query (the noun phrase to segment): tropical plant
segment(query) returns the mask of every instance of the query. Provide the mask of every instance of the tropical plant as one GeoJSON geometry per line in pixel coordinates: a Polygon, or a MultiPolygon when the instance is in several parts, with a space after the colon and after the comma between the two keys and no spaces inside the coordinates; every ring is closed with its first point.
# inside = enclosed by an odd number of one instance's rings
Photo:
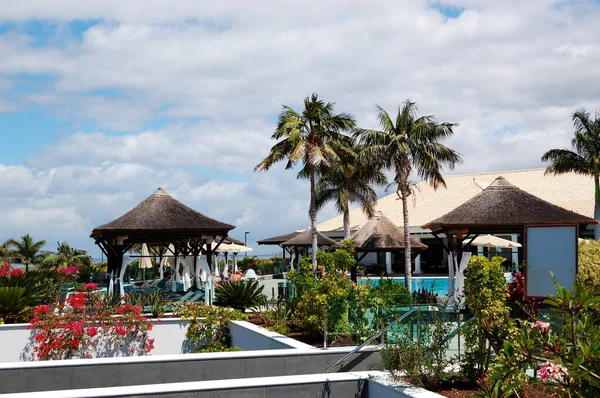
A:
{"type": "Polygon", "coordinates": [[[504,341],[497,365],[493,369],[490,379],[499,381],[505,385],[517,383],[515,390],[521,390],[526,386],[532,384],[542,384],[552,396],[576,397],[597,397],[600,390],[600,333],[598,329],[597,309],[600,304],[600,296],[576,283],[573,290],[568,290],[555,281],[557,293],[543,301],[551,310],[549,317],[532,322],[524,321],[520,322],[520,331],[513,338],[504,341]],[[527,375],[529,369],[536,369],[534,380],[527,375]]]}
{"type": "Polygon", "coordinates": [[[334,114],[334,103],[326,103],[318,98],[318,94],[315,93],[304,99],[304,110],[300,113],[285,105],[279,115],[278,125],[271,139],[280,140],[272,147],[268,156],[256,166],[254,170],[267,170],[274,164],[283,160],[287,160],[286,169],[291,169],[300,161],[303,169],[298,173],[298,178],[308,178],[310,182],[310,197],[309,216],[311,221],[312,239],[312,267],[315,274],[317,266],[317,241],[316,218],[317,213],[316,196],[316,187],[318,172],[323,166],[327,166],[340,159],[340,155],[344,153],[350,153],[351,138],[342,134],[355,129],[355,120],[352,115],[345,113],[334,114]]]}
{"type": "Polygon", "coordinates": [[[408,290],[412,292],[412,278],[409,221],[408,206],[407,202],[412,189],[409,177],[414,170],[423,180],[428,180],[435,189],[446,184],[441,174],[443,163],[452,168],[463,160],[458,153],[442,144],[441,141],[453,135],[453,130],[456,125],[451,123],[437,123],[433,116],[425,116],[417,117],[417,106],[415,102],[406,100],[394,119],[381,107],[377,106],[379,124],[382,130],[370,130],[364,129],[357,131],[356,135],[360,144],[365,147],[360,151],[360,160],[366,163],[373,163],[382,169],[393,170],[394,174],[394,182],[397,186],[397,193],[402,202],[404,226],[405,264],[405,283],[408,290]]]}
{"type": "MultiPolygon", "coordinates": [[[[560,174],[572,172],[580,174],[592,176],[594,178],[595,194],[595,199],[594,218],[600,221],[600,111],[597,111],[594,120],[591,119],[591,114],[584,109],[578,109],[572,115],[572,121],[575,129],[574,136],[571,142],[572,149],[552,149],[546,152],[542,157],[542,161],[551,161],[550,165],[546,169],[546,173],[560,174]]],[[[594,240],[600,240],[600,225],[594,225],[594,240]]]]}
{"type": "Polygon", "coordinates": [[[45,253],[42,263],[43,266],[48,268],[53,267],[63,267],[74,266],[76,267],[90,265],[92,264],[92,259],[85,250],[73,248],[66,242],[59,242],[57,245],[57,252],[52,252],[50,251],[45,253]]]}
{"type": "Polygon", "coordinates": [[[248,308],[255,307],[264,302],[263,293],[264,285],[260,285],[254,281],[247,281],[242,280],[238,281],[226,281],[221,283],[215,290],[215,295],[214,304],[223,307],[231,307],[231,308],[243,311],[248,308]]]}
{"type": "Polygon", "coordinates": [[[17,242],[13,239],[8,239],[0,245],[0,263],[6,261],[10,261],[10,248],[17,242]]]}
{"type": "Polygon", "coordinates": [[[8,242],[9,248],[13,248],[8,253],[11,260],[24,264],[26,272],[29,271],[29,264],[36,264],[44,260],[44,255],[42,248],[46,245],[46,240],[35,241],[28,233],[19,240],[12,240],[8,242]]]}
{"type": "MultiPolygon", "coordinates": [[[[387,184],[387,178],[380,168],[370,164],[359,162],[360,156],[352,154],[341,158],[322,170],[316,188],[316,202],[317,210],[321,209],[327,202],[333,201],[337,211],[343,214],[344,239],[348,239],[350,235],[350,202],[356,202],[360,204],[364,213],[370,218],[374,215],[374,208],[377,198],[377,194],[371,186],[373,184],[382,186],[387,184]]],[[[359,152],[359,148],[354,148],[355,153],[359,152]]]]}
{"type": "Polygon", "coordinates": [[[31,318],[31,309],[35,306],[51,300],[55,297],[58,292],[58,286],[50,276],[48,272],[35,270],[25,273],[20,269],[10,267],[9,263],[0,264],[0,318],[3,318],[5,323],[26,322],[31,318]]]}

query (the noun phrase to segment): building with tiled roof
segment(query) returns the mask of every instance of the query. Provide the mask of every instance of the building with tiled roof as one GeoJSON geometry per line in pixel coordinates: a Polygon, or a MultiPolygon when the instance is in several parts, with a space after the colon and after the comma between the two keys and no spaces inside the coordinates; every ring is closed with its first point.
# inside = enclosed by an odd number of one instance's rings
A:
{"type": "MultiPolygon", "coordinates": [[[[446,214],[479,194],[498,177],[502,176],[513,185],[543,200],[593,219],[594,209],[594,183],[592,177],[573,173],[558,175],[545,174],[545,168],[534,169],[495,172],[448,176],[444,176],[447,187],[435,190],[426,182],[421,182],[414,187],[413,193],[408,200],[411,235],[422,240],[429,247],[416,262],[415,267],[417,272],[423,262],[423,271],[431,273],[444,273],[446,255],[441,249],[441,244],[434,239],[429,230],[421,227],[446,214]]],[[[395,224],[402,228],[402,203],[395,192],[378,200],[375,211],[380,211],[395,224]]],[[[318,230],[334,238],[341,238],[343,234],[343,217],[340,215],[317,225],[318,230]]],[[[369,218],[358,208],[350,212],[351,231],[356,231],[366,223],[369,218]]],[[[374,256],[365,259],[362,263],[390,263],[390,255],[386,258],[374,256]]],[[[504,255],[515,263],[519,262],[517,253],[505,253],[504,255]]],[[[593,226],[588,226],[581,234],[593,236],[593,226]]],[[[513,240],[522,240],[521,236],[505,236],[513,240]]],[[[403,262],[400,257],[397,262],[403,262]]],[[[396,258],[391,260],[395,264],[396,258]]]]}

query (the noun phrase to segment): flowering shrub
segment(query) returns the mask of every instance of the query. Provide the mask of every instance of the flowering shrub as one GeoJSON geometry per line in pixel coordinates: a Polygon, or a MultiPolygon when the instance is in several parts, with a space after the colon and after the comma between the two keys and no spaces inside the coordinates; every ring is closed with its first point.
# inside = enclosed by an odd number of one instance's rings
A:
{"type": "Polygon", "coordinates": [[[7,277],[10,273],[11,267],[9,263],[4,263],[0,265],[0,277],[7,277]]]}
{"type": "Polygon", "coordinates": [[[34,351],[38,359],[45,360],[93,357],[93,352],[102,352],[110,356],[120,353],[124,355],[143,355],[149,353],[153,348],[153,339],[148,338],[148,333],[152,328],[152,324],[142,315],[142,308],[138,305],[127,304],[116,307],[105,307],[101,299],[93,291],[97,289],[96,284],[84,284],[82,288],[83,292],[77,292],[68,298],[65,303],[57,306],[39,305],[34,310],[34,317],[30,322],[29,328],[36,331],[34,351]]]}
{"type": "Polygon", "coordinates": [[[13,269],[11,272],[11,277],[15,277],[19,278],[24,276],[24,272],[20,269],[13,269]]]}
{"type": "Polygon", "coordinates": [[[598,319],[595,313],[600,302],[600,298],[577,283],[573,291],[556,284],[557,293],[543,302],[552,309],[550,322],[539,320],[532,322],[520,321],[521,331],[512,339],[506,340],[490,378],[507,385],[515,382],[519,384],[514,390],[521,390],[528,384],[542,383],[548,392],[567,397],[575,396],[596,397],[600,388],[600,332],[598,332],[598,319]],[[526,373],[528,369],[536,369],[537,378],[531,379],[526,373]]]}

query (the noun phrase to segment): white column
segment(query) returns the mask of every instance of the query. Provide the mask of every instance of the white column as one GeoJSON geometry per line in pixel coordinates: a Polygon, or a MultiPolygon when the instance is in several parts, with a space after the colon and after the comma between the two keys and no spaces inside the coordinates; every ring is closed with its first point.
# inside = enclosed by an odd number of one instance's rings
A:
{"type": "MultiPolygon", "coordinates": [[[[517,265],[518,265],[518,249],[516,248],[512,248],[512,257],[511,262],[517,265]]],[[[516,242],[518,242],[518,238],[517,234],[511,234],[510,237],[511,237],[511,241],[516,242]]]]}
{"type": "Polygon", "coordinates": [[[390,252],[386,252],[386,271],[388,275],[391,275],[393,273],[392,266],[392,253],[390,252]]]}
{"type": "MultiPolygon", "coordinates": [[[[421,260],[420,256],[421,252],[419,250],[418,254],[415,259],[415,267],[414,274],[421,274],[423,273],[421,269],[421,260]]],[[[421,238],[416,238],[414,239],[420,242],[421,242],[421,238]]]]}

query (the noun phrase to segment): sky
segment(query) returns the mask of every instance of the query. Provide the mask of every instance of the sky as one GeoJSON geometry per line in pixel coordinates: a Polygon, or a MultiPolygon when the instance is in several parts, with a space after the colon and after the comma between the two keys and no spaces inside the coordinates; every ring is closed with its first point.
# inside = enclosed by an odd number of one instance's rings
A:
{"type": "MultiPolygon", "coordinates": [[[[100,251],[89,236],[93,228],[119,217],[161,187],[183,203],[208,216],[238,226],[231,234],[242,241],[248,231],[248,242],[258,254],[280,252],[273,247],[255,245],[256,240],[308,227],[309,185],[281,165],[257,174],[252,168],[264,158],[275,141],[270,138],[283,103],[300,110],[303,98],[316,91],[322,99],[336,103],[336,111],[353,113],[360,127],[377,128],[376,104],[393,113],[406,98],[418,102],[420,114],[435,115],[437,120],[458,123],[454,137],[444,143],[462,154],[465,162],[449,173],[455,174],[543,167],[540,157],[548,149],[568,146],[573,133],[571,114],[582,106],[593,112],[600,107],[600,2],[588,0],[559,1],[423,0],[322,1],[317,3],[297,0],[250,1],[148,0],[28,0],[0,0],[0,241],[28,234],[48,241],[48,250],[63,240],[100,258],[100,251]]],[[[317,214],[319,223],[337,214],[330,205],[317,214]]]]}

